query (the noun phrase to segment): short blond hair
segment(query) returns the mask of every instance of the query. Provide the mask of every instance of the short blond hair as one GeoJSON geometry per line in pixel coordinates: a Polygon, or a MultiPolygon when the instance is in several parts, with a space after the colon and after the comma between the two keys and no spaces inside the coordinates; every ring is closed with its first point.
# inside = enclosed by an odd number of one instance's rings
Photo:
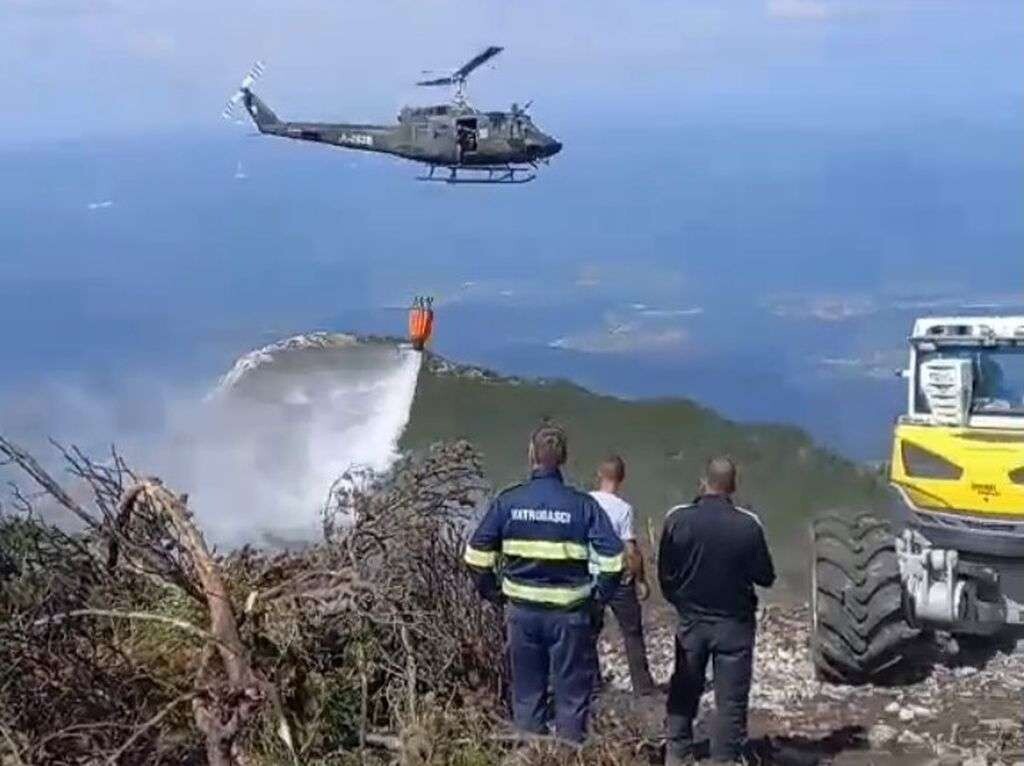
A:
{"type": "Polygon", "coordinates": [[[605,458],[599,465],[597,471],[598,476],[602,479],[618,483],[622,483],[625,478],[626,469],[624,460],[619,455],[613,454],[605,458]]]}

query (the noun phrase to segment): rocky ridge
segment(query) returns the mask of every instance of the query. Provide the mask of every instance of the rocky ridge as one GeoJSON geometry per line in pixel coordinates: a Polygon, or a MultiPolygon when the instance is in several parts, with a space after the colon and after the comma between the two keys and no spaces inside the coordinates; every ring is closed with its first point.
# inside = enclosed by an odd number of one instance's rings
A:
{"type": "MultiPolygon", "coordinates": [[[[929,661],[920,665],[915,676],[898,685],[849,687],[815,681],[808,650],[809,616],[807,608],[771,605],[761,609],[751,702],[751,734],[761,749],[773,752],[772,763],[931,763],[980,765],[1024,763],[1024,727],[1021,720],[1021,702],[1024,689],[1024,655],[1014,652],[969,650],[951,643],[931,646],[929,661]]],[[[651,609],[647,616],[647,642],[652,671],[658,683],[667,682],[673,664],[673,616],[651,609]]],[[[629,687],[628,673],[617,633],[608,630],[601,641],[602,666],[608,689],[624,700],[629,687]]],[[[632,713],[641,708],[654,735],[660,726],[664,696],[627,703],[632,713]]],[[[710,686],[702,702],[701,717],[706,719],[714,701],[710,686]]]]}

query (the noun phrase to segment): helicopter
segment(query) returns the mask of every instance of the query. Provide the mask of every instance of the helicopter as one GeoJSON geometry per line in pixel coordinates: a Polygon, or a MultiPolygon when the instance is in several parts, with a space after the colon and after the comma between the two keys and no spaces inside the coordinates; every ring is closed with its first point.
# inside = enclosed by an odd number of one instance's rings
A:
{"type": "Polygon", "coordinates": [[[461,67],[442,76],[417,82],[418,86],[450,86],[455,89],[450,103],[431,106],[402,108],[394,125],[282,121],[251,89],[265,69],[263,62],[256,62],[227,103],[222,116],[231,120],[238,105],[242,103],[260,134],[327,144],[353,150],[390,154],[426,165],[430,170],[416,179],[422,181],[440,181],[452,184],[518,184],[534,180],[539,162],[545,163],[562,149],[562,144],[539,129],[527,113],[532,101],[521,107],[514,103],[508,112],[478,110],[468,103],[465,92],[466,81],[473,71],[502,52],[503,47],[491,46],[479,53],[461,67]]]}

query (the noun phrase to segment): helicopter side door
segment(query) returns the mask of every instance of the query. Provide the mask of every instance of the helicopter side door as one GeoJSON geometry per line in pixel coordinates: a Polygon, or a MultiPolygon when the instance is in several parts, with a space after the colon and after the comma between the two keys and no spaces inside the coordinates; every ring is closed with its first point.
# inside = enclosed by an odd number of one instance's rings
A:
{"type": "Polygon", "coordinates": [[[493,139],[496,137],[493,125],[488,114],[477,114],[477,150],[480,154],[480,158],[489,160],[495,149],[493,139]]]}
{"type": "Polygon", "coordinates": [[[469,158],[479,150],[479,125],[477,116],[461,117],[456,119],[456,140],[457,160],[460,164],[469,158]]]}

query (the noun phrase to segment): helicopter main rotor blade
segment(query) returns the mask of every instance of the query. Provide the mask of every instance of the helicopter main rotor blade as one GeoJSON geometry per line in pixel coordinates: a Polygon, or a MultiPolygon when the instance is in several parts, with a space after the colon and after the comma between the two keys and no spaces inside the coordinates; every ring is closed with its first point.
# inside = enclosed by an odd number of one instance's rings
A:
{"type": "Polygon", "coordinates": [[[452,80],[459,80],[463,79],[478,67],[503,51],[503,47],[494,46],[490,46],[453,73],[452,80]]]}
{"type": "Polygon", "coordinates": [[[454,84],[455,80],[451,76],[423,81],[418,81],[415,85],[422,86],[430,86],[449,85],[454,84]]]}
{"type": "Polygon", "coordinates": [[[433,79],[418,81],[415,85],[424,86],[459,85],[464,84],[469,74],[486,62],[504,50],[500,46],[490,46],[469,61],[464,65],[447,76],[433,79]]]}

